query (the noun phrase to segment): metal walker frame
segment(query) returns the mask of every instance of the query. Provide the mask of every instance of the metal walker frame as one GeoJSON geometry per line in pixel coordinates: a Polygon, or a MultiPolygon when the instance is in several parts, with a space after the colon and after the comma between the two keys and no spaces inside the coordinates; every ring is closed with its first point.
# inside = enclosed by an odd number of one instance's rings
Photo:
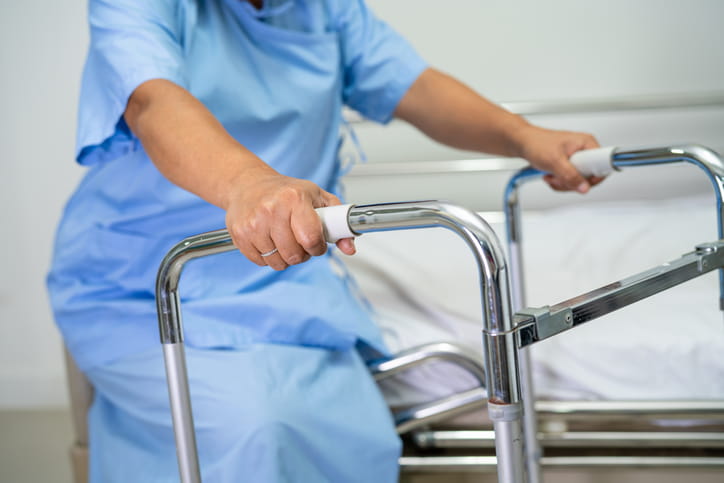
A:
{"type": "MultiPolygon", "coordinates": [[[[675,261],[551,307],[521,310],[513,316],[511,306],[520,307],[524,304],[518,196],[518,187],[524,182],[541,174],[531,169],[522,170],[510,182],[506,191],[506,207],[511,263],[510,276],[498,239],[486,222],[475,213],[449,203],[433,201],[352,206],[347,214],[348,227],[356,234],[379,231],[433,227],[445,227],[457,233],[473,252],[480,279],[483,322],[483,349],[489,415],[494,424],[498,477],[501,483],[539,482],[540,449],[537,442],[527,346],[708,272],[724,267],[724,243],[722,231],[724,188],[724,164],[716,153],[700,146],[678,146],[662,148],[613,151],[611,162],[614,169],[645,165],[684,162],[695,164],[705,171],[714,184],[717,199],[718,229],[719,241],[700,245],[695,251],[675,261]]],[[[205,256],[234,250],[234,246],[226,229],[186,238],[171,249],[162,262],[158,272],[156,295],[161,341],[163,348],[181,481],[187,483],[201,482],[184,350],[179,284],[181,272],[188,261],[205,256]]],[[[388,361],[376,369],[382,378],[385,369],[396,371],[425,359],[436,358],[467,360],[453,345],[428,346],[422,357],[409,353],[401,361],[388,361]]],[[[476,402],[472,392],[408,417],[408,425],[412,427],[417,416],[426,421],[476,402]]],[[[463,363],[478,379],[482,378],[481,369],[474,363],[463,363]]],[[[724,273],[720,273],[720,307],[724,310],[724,273]]]]}
{"type": "MultiPolygon", "coordinates": [[[[697,246],[694,252],[669,263],[553,306],[536,309],[525,309],[524,274],[520,200],[519,189],[527,182],[538,179],[544,174],[532,168],[522,169],[512,177],[506,188],[504,198],[506,229],[511,271],[513,305],[517,311],[514,324],[519,333],[519,341],[525,422],[526,465],[529,483],[538,483],[542,480],[540,472],[542,452],[537,437],[537,421],[534,403],[530,356],[527,346],[565,331],[718,268],[724,267],[724,255],[721,251],[724,238],[724,163],[718,154],[707,148],[696,145],[675,146],[633,149],[629,150],[613,149],[610,158],[611,167],[615,170],[623,170],[633,167],[680,163],[691,163],[703,170],[712,182],[717,202],[717,233],[719,241],[697,246]]],[[[720,309],[724,311],[724,270],[720,270],[720,309]]]]}

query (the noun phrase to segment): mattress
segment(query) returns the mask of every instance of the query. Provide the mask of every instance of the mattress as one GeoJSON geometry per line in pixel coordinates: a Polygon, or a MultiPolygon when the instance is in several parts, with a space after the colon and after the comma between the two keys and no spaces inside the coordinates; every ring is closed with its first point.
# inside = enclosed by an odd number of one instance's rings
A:
{"type": "MultiPolygon", "coordinates": [[[[718,275],[712,272],[531,347],[536,396],[551,399],[724,399],[724,321],[718,307],[718,275]]],[[[714,197],[696,196],[653,202],[600,202],[523,214],[523,229],[527,306],[552,305],[674,259],[693,250],[696,244],[717,239],[714,197]]],[[[357,240],[358,254],[344,259],[362,294],[371,304],[390,350],[395,352],[428,342],[453,341],[481,354],[481,311],[478,277],[473,258],[463,241],[450,231],[439,228],[365,234],[357,240]]],[[[414,404],[470,388],[476,383],[468,373],[444,363],[433,363],[412,370],[381,386],[391,406],[414,404]]],[[[483,214],[505,245],[503,222],[500,213],[483,214]]]]}

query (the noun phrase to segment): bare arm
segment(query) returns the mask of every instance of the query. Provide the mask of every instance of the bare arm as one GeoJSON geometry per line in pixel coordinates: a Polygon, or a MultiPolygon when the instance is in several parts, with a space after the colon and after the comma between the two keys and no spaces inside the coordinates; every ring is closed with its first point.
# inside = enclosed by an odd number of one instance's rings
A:
{"type": "MultiPolygon", "coordinates": [[[[174,183],[226,211],[226,223],[236,247],[253,262],[279,270],[307,260],[311,256],[323,254],[326,250],[320,221],[312,208],[339,204],[339,200],[313,183],[281,175],[231,137],[205,106],[184,89],[169,81],[158,79],[145,82],[134,91],[129,100],[124,117],[131,130],[138,136],[149,156],[161,173],[174,183]],[[271,256],[263,258],[259,255],[275,248],[279,251],[271,256]]],[[[344,253],[354,253],[354,248],[350,240],[338,242],[344,253]]]]}
{"type": "Polygon", "coordinates": [[[598,147],[596,140],[588,134],[548,130],[531,125],[521,117],[511,113],[488,101],[454,78],[433,69],[427,69],[414,83],[398,105],[394,115],[409,122],[433,139],[456,148],[527,159],[535,167],[551,173],[546,179],[554,189],[586,192],[592,184],[600,182],[598,178],[584,179],[568,161],[569,157],[578,150],[598,147]]]}

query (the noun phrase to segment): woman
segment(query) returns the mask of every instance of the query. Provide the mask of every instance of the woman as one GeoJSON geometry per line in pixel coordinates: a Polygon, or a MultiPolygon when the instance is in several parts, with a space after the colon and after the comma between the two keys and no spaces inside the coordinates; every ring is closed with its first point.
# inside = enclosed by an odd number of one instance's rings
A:
{"type": "MultiPolygon", "coordinates": [[[[79,116],[77,161],[90,169],[67,206],[59,230],[48,284],[56,317],[70,351],[97,391],[90,415],[91,481],[178,481],[174,444],[155,322],[154,274],[165,252],[184,236],[227,226],[241,255],[230,253],[196,261],[185,270],[182,287],[188,365],[203,481],[395,482],[400,445],[388,411],[365,367],[365,358],[386,350],[366,311],[333,268],[314,208],[340,203],[334,194],[339,175],[337,153],[342,104],[347,104],[369,118],[384,123],[395,117],[408,121],[435,139],[455,147],[529,159],[534,166],[552,173],[547,179],[554,188],[585,191],[599,179],[584,180],[567,161],[574,151],[598,146],[590,135],[540,129],[491,104],[452,78],[430,68],[401,37],[372,15],[362,0],[198,1],[188,0],[90,1],[91,45],[83,77],[79,116]]],[[[349,256],[355,252],[350,239],[337,242],[338,249],[349,256]]]]}

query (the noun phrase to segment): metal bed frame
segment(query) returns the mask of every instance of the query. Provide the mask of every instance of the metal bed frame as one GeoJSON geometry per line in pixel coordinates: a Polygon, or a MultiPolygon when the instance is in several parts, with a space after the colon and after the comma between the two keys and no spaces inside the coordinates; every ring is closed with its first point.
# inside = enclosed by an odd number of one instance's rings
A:
{"type": "MultiPolygon", "coordinates": [[[[716,153],[700,146],[671,147],[629,150],[607,150],[602,165],[600,152],[593,165],[594,171],[607,163],[610,168],[618,170],[634,166],[683,162],[692,163],[705,171],[713,183],[717,197],[718,241],[704,244],[677,260],[551,307],[520,310],[514,315],[511,307],[521,308],[524,304],[518,190],[522,183],[540,176],[539,171],[524,169],[511,180],[506,193],[506,210],[510,248],[510,274],[497,238],[487,223],[475,213],[449,203],[434,201],[348,206],[342,214],[346,227],[354,234],[381,231],[444,226],[458,234],[472,251],[479,271],[482,304],[484,365],[452,344],[435,344],[408,351],[393,359],[376,362],[371,368],[376,378],[381,379],[428,360],[443,359],[456,363],[472,373],[487,390],[480,388],[397,412],[398,432],[406,432],[480,406],[487,399],[488,416],[493,421],[494,435],[487,434],[487,441],[494,441],[497,456],[442,459],[438,457],[403,457],[400,461],[402,470],[480,470],[496,468],[500,483],[540,482],[540,465],[571,465],[565,458],[543,458],[541,454],[536,427],[536,415],[547,409],[539,403],[534,405],[526,347],[703,274],[724,267],[724,242],[722,232],[724,188],[724,164],[716,153]]],[[[181,482],[201,482],[184,353],[179,286],[180,276],[185,263],[193,259],[235,249],[227,231],[221,230],[186,238],[170,250],[159,268],[156,291],[160,335],[164,353],[181,482]]],[[[700,405],[678,403],[654,407],[630,405],[619,407],[601,405],[548,407],[548,412],[575,411],[590,414],[620,414],[621,409],[630,413],[696,415],[724,419],[724,402],[700,405]]],[[[448,444],[453,440],[484,446],[479,435],[438,433],[418,433],[417,439],[431,446],[448,444]]],[[[724,458],[701,458],[696,461],[670,460],[669,465],[724,466],[724,458]]],[[[724,309],[724,274],[720,272],[720,308],[724,309]]],[[[630,463],[639,466],[663,463],[640,458],[630,463]]],[[[595,466],[611,464],[600,459],[592,458],[582,463],[595,466]]],[[[583,172],[591,168],[584,163],[578,167],[583,172]]]]}

